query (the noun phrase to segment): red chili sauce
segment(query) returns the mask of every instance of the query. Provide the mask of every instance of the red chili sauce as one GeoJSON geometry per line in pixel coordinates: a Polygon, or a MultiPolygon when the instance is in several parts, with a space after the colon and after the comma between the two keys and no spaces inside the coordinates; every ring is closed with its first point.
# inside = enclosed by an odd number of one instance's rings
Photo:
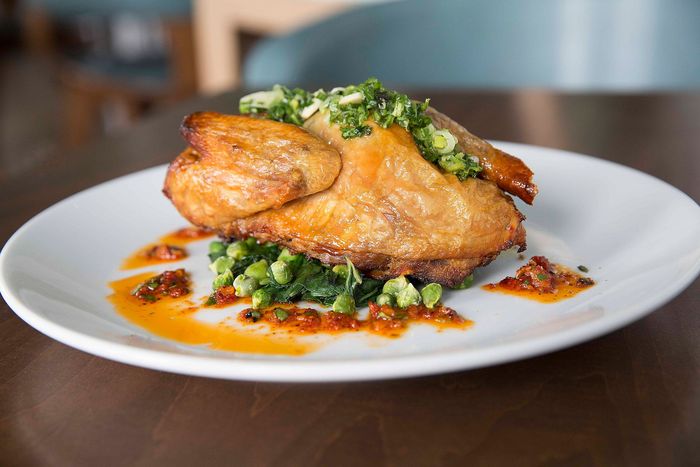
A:
{"type": "Polygon", "coordinates": [[[463,318],[454,310],[441,304],[429,309],[426,305],[412,305],[404,309],[396,308],[386,305],[381,306],[374,303],[369,303],[369,318],[367,321],[369,328],[372,332],[393,337],[400,335],[407,327],[412,322],[419,322],[428,323],[441,328],[451,327],[456,328],[462,328],[471,326],[473,322],[463,318]]]}
{"type": "Polygon", "coordinates": [[[299,333],[310,334],[321,332],[327,332],[359,330],[361,326],[361,322],[350,315],[331,311],[321,312],[312,308],[304,308],[283,304],[279,304],[260,310],[249,308],[242,310],[239,314],[239,320],[244,323],[254,323],[263,322],[272,326],[299,333]]]}
{"type": "Polygon", "coordinates": [[[187,257],[187,253],[184,248],[176,246],[164,244],[159,244],[151,247],[144,251],[144,255],[149,259],[164,261],[174,261],[183,259],[187,257]]]}
{"type": "Polygon", "coordinates": [[[284,329],[289,332],[304,334],[351,332],[363,330],[388,337],[398,337],[407,329],[410,323],[421,322],[441,327],[465,328],[471,326],[472,322],[463,318],[452,309],[439,305],[431,309],[423,305],[413,305],[404,309],[394,308],[387,305],[380,306],[370,301],[369,308],[369,317],[365,320],[356,319],[356,316],[332,311],[322,312],[312,308],[302,308],[285,304],[281,305],[276,305],[260,310],[249,308],[242,310],[239,314],[239,320],[244,323],[254,323],[263,322],[274,328],[284,329]]]}
{"type": "Polygon", "coordinates": [[[515,277],[508,277],[495,284],[489,284],[482,286],[484,290],[515,295],[534,300],[547,303],[555,302],[570,298],[582,291],[596,284],[592,279],[581,275],[561,265],[551,263],[545,256],[534,256],[523,266],[516,271],[515,277]]]}
{"type": "Polygon", "coordinates": [[[188,255],[187,251],[182,247],[168,244],[153,244],[139,250],[125,259],[122,264],[121,269],[126,270],[139,268],[164,263],[178,261],[186,258],[188,255]]]}
{"type": "Polygon", "coordinates": [[[224,286],[217,289],[211,296],[207,297],[204,302],[205,306],[219,308],[223,308],[235,304],[243,303],[250,304],[252,300],[251,297],[238,297],[235,293],[235,288],[232,286],[224,286]]]}
{"type": "Polygon", "coordinates": [[[179,261],[188,257],[188,253],[184,246],[185,244],[212,236],[213,232],[197,227],[191,226],[176,230],[161,237],[159,243],[150,244],[145,247],[140,249],[125,259],[121,266],[121,270],[135,269],[165,263],[179,261]]]}
{"type": "Polygon", "coordinates": [[[188,273],[183,269],[178,269],[173,271],[166,271],[158,275],[151,277],[140,283],[132,290],[131,294],[144,302],[154,302],[163,297],[177,298],[190,294],[190,279],[188,273]]]}

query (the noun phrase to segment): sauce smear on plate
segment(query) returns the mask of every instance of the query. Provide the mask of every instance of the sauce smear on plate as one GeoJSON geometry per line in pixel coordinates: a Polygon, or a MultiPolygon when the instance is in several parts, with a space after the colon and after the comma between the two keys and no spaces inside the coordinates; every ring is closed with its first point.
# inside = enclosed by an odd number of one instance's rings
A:
{"type": "Polygon", "coordinates": [[[253,323],[262,322],[268,325],[273,329],[282,329],[292,334],[339,333],[365,331],[385,337],[398,337],[405,332],[411,323],[421,323],[430,324],[439,329],[451,328],[456,329],[465,329],[472,326],[473,322],[463,318],[453,310],[447,307],[440,305],[430,308],[423,305],[412,305],[404,309],[392,307],[385,305],[381,306],[370,302],[369,307],[369,316],[364,320],[352,315],[332,311],[320,312],[313,308],[304,308],[289,304],[277,304],[261,310],[250,308],[242,310],[239,314],[239,320],[244,323],[253,323]]]}
{"type": "Polygon", "coordinates": [[[142,299],[131,293],[157,276],[152,272],[147,272],[109,283],[113,293],[107,297],[119,314],[129,321],[158,336],[191,345],[207,345],[213,349],[249,353],[288,355],[301,355],[315,350],[319,346],[313,343],[301,342],[291,336],[280,336],[263,334],[252,330],[242,330],[225,322],[214,324],[206,323],[196,319],[194,315],[201,307],[191,302],[191,292],[179,296],[161,295],[157,300],[142,299]]]}
{"type": "Polygon", "coordinates": [[[533,256],[528,263],[517,270],[515,277],[507,277],[496,284],[487,284],[482,287],[484,290],[514,295],[545,303],[552,303],[571,298],[582,291],[595,285],[594,281],[563,266],[551,263],[545,256],[533,256]]]}
{"type": "Polygon", "coordinates": [[[184,246],[189,243],[210,237],[215,234],[208,230],[192,226],[185,227],[169,233],[160,238],[159,242],[151,244],[133,253],[122,262],[121,269],[126,270],[179,261],[188,257],[188,253],[184,246]]]}
{"type": "Polygon", "coordinates": [[[210,230],[192,226],[188,226],[177,230],[167,234],[160,238],[160,241],[167,244],[182,245],[214,236],[214,232],[210,230]]]}
{"type": "Polygon", "coordinates": [[[179,246],[162,243],[148,246],[132,254],[123,261],[121,267],[122,270],[134,269],[154,265],[165,263],[175,262],[186,258],[188,254],[186,250],[179,246]]]}

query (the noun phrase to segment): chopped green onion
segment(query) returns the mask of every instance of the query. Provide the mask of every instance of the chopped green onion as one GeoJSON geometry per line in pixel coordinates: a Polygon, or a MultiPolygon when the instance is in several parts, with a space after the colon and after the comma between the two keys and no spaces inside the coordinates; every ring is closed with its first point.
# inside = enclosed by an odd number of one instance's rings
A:
{"type": "Polygon", "coordinates": [[[268,264],[265,259],[262,259],[252,264],[245,269],[244,274],[253,278],[260,282],[267,279],[267,272],[268,264]]]}
{"type": "Polygon", "coordinates": [[[254,278],[247,276],[243,274],[239,274],[233,281],[233,286],[235,289],[236,296],[241,297],[251,296],[255,291],[258,287],[258,281],[254,278]]]}
{"type": "Polygon", "coordinates": [[[228,286],[232,285],[234,279],[233,274],[230,269],[226,269],[223,273],[217,275],[213,282],[213,289],[216,290],[224,286],[228,286]]]}
{"type": "Polygon", "coordinates": [[[353,297],[348,293],[340,293],[337,297],[332,306],[333,311],[340,313],[347,314],[353,314],[355,311],[355,302],[353,297]]]}
{"type": "Polygon", "coordinates": [[[434,283],[430,283],[425,286],[420,292],[422,299],[424,305],[429,308],[432,308],[439,302],[442,295],[442,288],[440,284],[434,283]]]}
{"type": "Polygon", "coordinates": [[[225,253],[226,249],[225,245],[220,241],[211,241],[209,245],[209,253],[212,254],[217,254],[221,253],[221,254],[225,253]]]}
{"type": "Polygon", "coordinates": [[[344,96],[338,101],[338,104],[341,105],[360,104],[364,99],[364,94],[358,91],[344,96]]]}
{"type": "Polygon", "coordinates": [[[406,288],[409,284],[408,280],[403,275],[396,278],[390,280],[385,283],[382,290],[383,293],[395,296],[401,291],[406,288]]]}
{"type": "Polygon", "coordinates": [[[396,300],[397,304],[400,308],[405,308],[411,305],[417,305],[421,303],[421,295],[410,282],[405,288],[398,292],[396,296],[396,300]]]}
{"type": "Polygon", "coordinates": [[[277,259],[285,262],[291,267],[293,271],[300,265],[303,260],[304,256],[302,254],[298,254],[292,255],[287,248],[284,248],[279,255],[277,259]]]}
{"type": "Polygon", "coordinates": [[[395,304],[395,300],[394,296],[386,293],[381,293],[383,294],[378,295],[375,301],[376,304],[380,306],[386,305],[390,306],[394,306],[395,304]]]}
{"type": "Polygon", "coordinates": [[[434,134],[432,138],[433,147],[439,150],[443,149],[447,147],[447,139],[442,135],[434,134]]]}
{"type": "Polygon", "coordinates": [[[305,120],[309,118],[315,114],[321,107],[322,101],[318,99],[314,99],[312,103],[303,109],[300,114],[301,118],[305,120]]]}
{"type": "Polygon", "coordinates": [[[432,138],[433,146],[437,151],[438,153],[443,155],[450,154],[453,152],[457,143],[457,139],[447,130],[436,130],[433,134],[432,138]]]}
{"type": "Polygon", "coordinates": [[[226,248],[223,242],[219,241],[214,241],[209,244],[209,251],[208,255],[210,260],[210,262],[214,262],[218,257],[225,256],[226,248]]]}
{"type": "Polygon", "coordinates": [[[283,321],[285,321],[289,316],[288,312],[285,309],[281,308],[274,308],[274,313],[278,320],[283,321]]]}
{"type": "Polygon", "coordinates": [[[223,274],[226,270],[230,270],[234,265],[236,261],[234,258],[226,256],[220,256],[209,265],[209,269],[213,272],[217,274],[223,274]]]}
{"type": "Polygon", "coordinates": [[[235,259],[239,260],[248,255],[249,249],[247,245],[242,241],[237,241],[232,243],[227,247],[226,251],[226,255],[235,259]]]}
{"type": "Polygon", "coordinates": [[[270,305],[272,300],[271,294],[266,290],[261,288],[256,290],[252,295],[252,304],[253,308],[257,309],[264,308],[270,305]]]}
{"type": "Polygon", "coordinates": [[[446,171],[450,173],[455,173],[466,169],[467,165],[465,161],[456,155],[444,155],[438,160],[438,164],[446,171]]]}
{"type": "Polygon", "coordinates": [[[334,88],[327,94],[322,88],[312,93],[299,89],[290,89],[276,84],[271,91],[256,93],[244,97],[240,104],[241,113],[259,114],[264,112],[267,118],[279,121],[300,125],[317,112],[327,112],[330,123],[339,125],[342,137],[346,139],[370,135],[373,129],[366,123],[370,119],[384,129],[396,124],[407,130],[412,136],[418,148],[425,159],[442,167],[449,166],[452,170],[444,169],[462,179],[476,176],[482,169],[477,159],[460,153],[457,138],[447,129],[436,130],[426,112],[430,101],[415,102],[409,96],[384,88],[381,82],[373,77],[360,84],[334,88]],[[444,160],[439,164],[440,156],[457,156],[444,160]]]}
{"type": "Polygon", "coordinates": [[[261,91],[246,95],[240,99],[239,110],[242,113],[250,113],[255,110],[264,110],[280,102],[285,97],[281,86],[274,86],[272,90],[268,91],[261,91]]]}
{"type": "Polygon", "coordinates": [[[270,269],[272,276],[277,283],[283,285],[288,283],[292,281],[293,275],[291,269],[287,263],[282,260],[278,260],[271,264],[270,269]]]}

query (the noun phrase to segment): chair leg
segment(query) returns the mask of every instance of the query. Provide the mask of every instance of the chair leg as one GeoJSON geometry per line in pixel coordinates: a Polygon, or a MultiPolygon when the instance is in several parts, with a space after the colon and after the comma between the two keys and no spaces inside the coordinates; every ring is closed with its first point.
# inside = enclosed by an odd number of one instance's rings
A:
{"type": "Polygon", "coordinates": [[[22,17],[24,42],[29,52],[36,56],[53,56],[54,50],[53,25],[51,19],[43,9],[34,7],[28,7],[24,12],[22,17]]]}
{"type": "Polygon", "coordinates": [[[62,146],[67,149],[71,149],[80,146],[90,139],[95,133],[100,117],[99,113],[100,109],[100,101],[99,96],[77,89],[65,87],[65,109],[66,115],[64,121],[64,126],[62,146]]]}
{"type": "Polygon", "coordinates": [[[129,124],[132,124],[136,121],[143,115],[144,111],[144,103],[136,98],[126,97],[128,98],[123,99],[123,105],[126,112],[127,119],[129,124]]]}

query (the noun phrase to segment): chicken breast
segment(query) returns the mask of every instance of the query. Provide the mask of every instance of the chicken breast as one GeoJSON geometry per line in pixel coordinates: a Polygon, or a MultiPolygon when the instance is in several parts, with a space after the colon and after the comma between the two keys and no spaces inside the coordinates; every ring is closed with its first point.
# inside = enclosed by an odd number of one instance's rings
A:
{"type": "Polygon", "coordinates": [[[165,184],[164,191],[185,218],[197,225],[212,227],[225,225],[235,220],[267,209],[280,207],[289,201],[321,191],[331,186],[340,172],[341,162],[339,152],[301,127],[278,122],[241,116],[225,115],[212,112],[194,113],[185,118],[181,126],[181,133],[190,145],[170,166],[165,184]]]}

